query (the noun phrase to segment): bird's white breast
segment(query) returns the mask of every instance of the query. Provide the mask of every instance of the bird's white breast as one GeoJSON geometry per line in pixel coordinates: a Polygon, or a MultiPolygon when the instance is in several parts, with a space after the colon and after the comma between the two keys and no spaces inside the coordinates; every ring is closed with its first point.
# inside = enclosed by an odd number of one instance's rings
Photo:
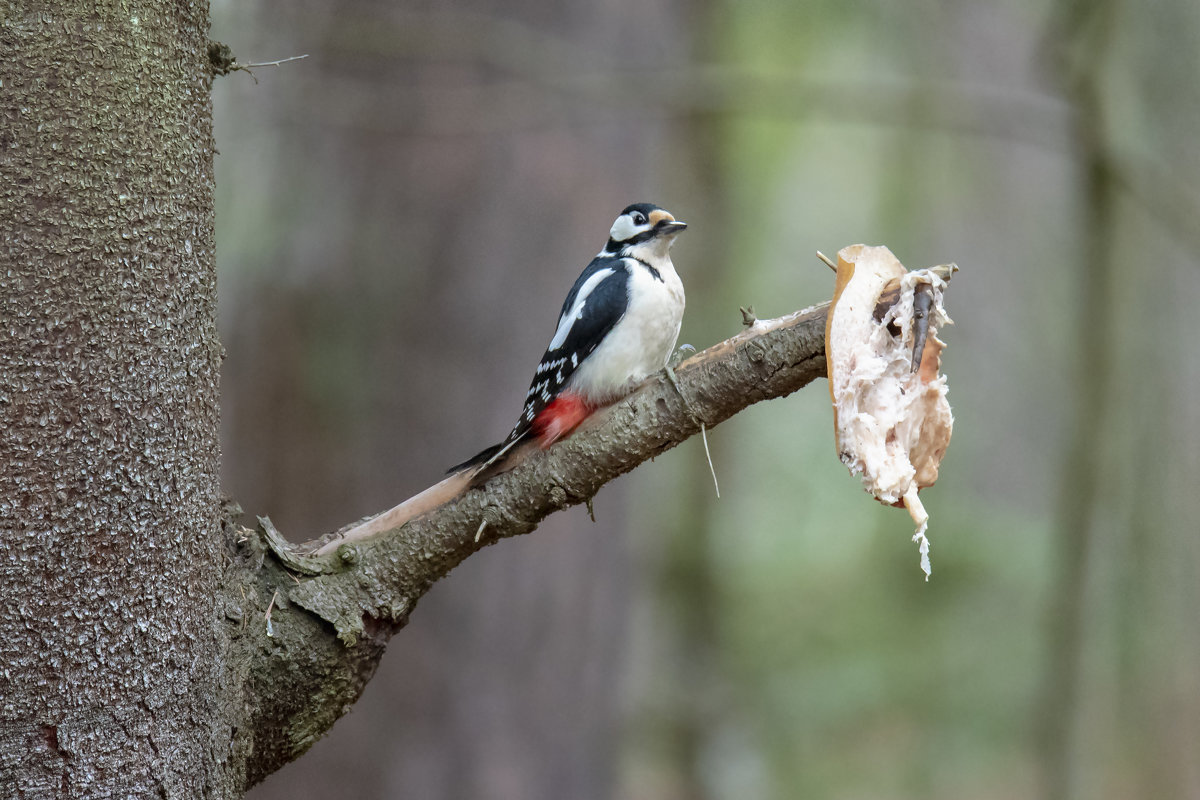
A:
{"type": "Polygon", "coordinates": [[[673,351],[679,332],[685,305],[683,286],[669,258],[658,258],[653,263],[662,279],[657,278],[643,265],[631,259],[625,260],[630,268],[629,301],[626,313],[604,340],[579,367],[569,382],[571,388],[597,403],[609,402],[623,395],[648,376],[664,367],[673,351]]]}

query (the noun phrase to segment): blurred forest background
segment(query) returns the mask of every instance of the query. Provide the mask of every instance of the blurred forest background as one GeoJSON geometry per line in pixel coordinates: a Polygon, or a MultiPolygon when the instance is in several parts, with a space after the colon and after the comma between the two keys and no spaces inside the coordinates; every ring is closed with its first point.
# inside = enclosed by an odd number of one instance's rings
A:
{"type": "Polygon", "coordinates": [[[213,38],[230,44],[242,63],[309,53],[308,59],[216,82],[225,484],[251,514],[268,514],[291,539],[304,540],[391,505],[438,480],[444,468],[503,436],[513,421],[564,294],[627,202],[656,201],[692,225],[674,250],[690,301],[681,340],[702,349],[740,329],[739,304],[773,317],[829,298],[834,281],[812,254],[859,242],[888,245],[910,268],[956,260],[945,361],[958,426],[937,487],[927,491],[934,576],[923,582],[907,515],[875,504],[836,460],[825,383],[747,411],[709,433],[722,498],[716,499],[700,441],[693,440],[600,492],[594,525],[580,507],[471,558],[424,599],[361,700],[310,753],[251,793],[253,799],[315,797],[681,800],[696,798],[1200,798],[1200,370],[1194,320],[1200,297],[1200,5],[1193,0],[971,0],[967,2],[539,1],[214,0],[213,38]]]}

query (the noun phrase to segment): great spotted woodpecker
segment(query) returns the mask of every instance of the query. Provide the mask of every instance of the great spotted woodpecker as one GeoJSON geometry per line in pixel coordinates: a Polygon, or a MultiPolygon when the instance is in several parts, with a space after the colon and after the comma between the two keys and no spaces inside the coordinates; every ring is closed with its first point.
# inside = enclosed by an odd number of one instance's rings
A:
{"type": "Polygon", "coordinates": [[[593,411],[626,395],[648,375],[666,366],[678,336],[685,305],[684,289],[668,254],[676,236],[688,226],[654,204],[640,203],[626,207],[613,223],[604,249],[585,268],[566,297],[554,334],[536,369],[519,421],[505,439],[448,471],[455,472],[473,467],[478,481],[484,473],[497,472],[504,458],[517,445],[533,435],[544,449],[573,431],[593,411]]]}

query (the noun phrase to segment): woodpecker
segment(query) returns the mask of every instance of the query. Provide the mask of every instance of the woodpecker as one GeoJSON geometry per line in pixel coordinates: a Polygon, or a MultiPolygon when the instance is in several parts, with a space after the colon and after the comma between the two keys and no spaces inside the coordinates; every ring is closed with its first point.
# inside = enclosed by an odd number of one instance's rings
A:
{"type": "Polygon", "coordinates": [[[663,209],[647,202],[627,206],[614,221],[604,248],[581,273],[565,299],[553,336],[535,371],[520,418],[505,439],[450,469],[451,473],[474,468],[476,481],[499,470],[508,452],[533,436],[544,449],[569,434],[596,409],[622,398],[648,376],[666,366],[678,336],[685,305],[684,289],[668,253],[677,235],[688,226],[663,209]]]}

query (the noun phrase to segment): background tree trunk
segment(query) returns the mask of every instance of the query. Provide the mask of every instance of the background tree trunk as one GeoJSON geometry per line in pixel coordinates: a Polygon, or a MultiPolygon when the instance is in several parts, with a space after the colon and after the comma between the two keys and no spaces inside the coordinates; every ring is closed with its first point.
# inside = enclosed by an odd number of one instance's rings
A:
{"type": "Polygon", "coordinates": [[[237,780],[223,702],[218,590],[223,559],[218,492],[218,369],[221,349],[216,337],[211,116],[207,61],[208,6],[135,0],[99,10],[90,2],[28,2],[0,11],[0,475],[0,699],[0,786],[5,797],[228,797],[237,780]]]}

